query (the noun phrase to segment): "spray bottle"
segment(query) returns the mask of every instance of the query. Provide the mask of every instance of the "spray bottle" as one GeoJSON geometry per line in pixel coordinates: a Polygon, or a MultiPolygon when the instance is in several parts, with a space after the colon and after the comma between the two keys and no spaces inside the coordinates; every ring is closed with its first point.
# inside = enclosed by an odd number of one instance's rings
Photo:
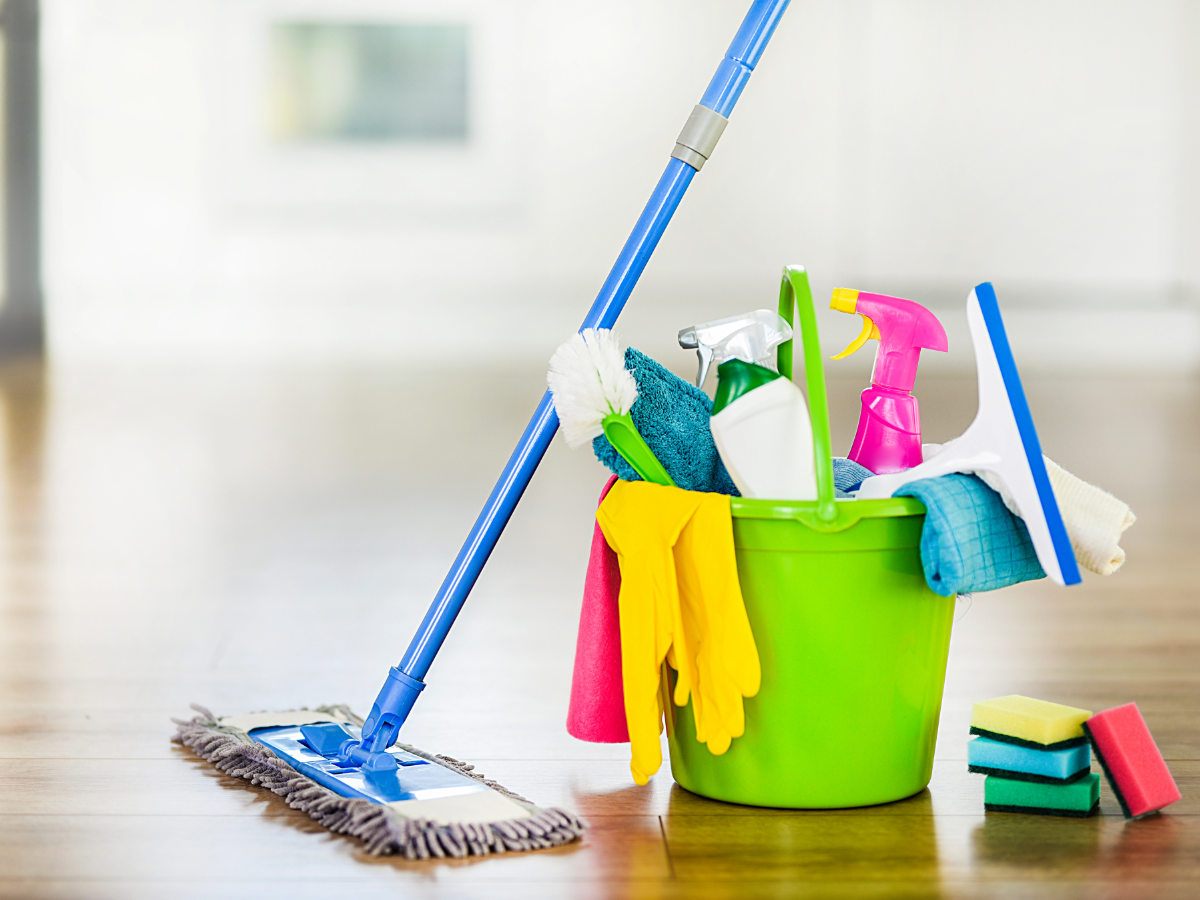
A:
{"type": "Polygon", "coordinates": [[[942,325],[929,310],[911,300],[848,289],[838,289],[833,292],[830,309],[863,316],[863,331],[835,360],[844,358],[859,350],[868,339],[880,340],[873,368],[871,386],[861,394],[861,412],[857,430],[848,458],[878,474],[896,473],[922,463],[921,434],[918,401],[911,394],[922,348],[947,352],[949,343],[942,325]]]}
{"type": "Polygon", "coordinates": [[[696,384],[702,385],[711,362],[718,362],[718,383],[710,425],[713,438],[726,469],[744,497],[784,500],[808,500],[816,498],[812,434],[806,401],[798,388],[775,370],[776,347],[791,338],[792,329],[783,318],[768,310],[758,311],[682,330],[679,335],[680,346],[697,350],[701,365],[696,384]]]}
{"type": "Polygon", "coordinates": [[[710,368],[715,363],[718,367],[727,360],[736,358],[775,371],[775,347],[791,339],[792,331],[786,320],[773,311],[760,309],[752,312],[682,329],[678,335],[679,345],[685,349],[696,349],[699,360],[699,369],[695,385],[702,388],[710,368]]]}

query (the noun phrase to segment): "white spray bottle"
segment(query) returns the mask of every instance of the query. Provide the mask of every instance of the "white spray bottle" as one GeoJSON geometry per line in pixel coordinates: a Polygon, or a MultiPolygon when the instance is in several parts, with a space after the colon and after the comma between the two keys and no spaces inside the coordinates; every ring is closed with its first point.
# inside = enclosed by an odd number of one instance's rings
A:
{"type": "Polygon", "coordinates": [[[791,338],[792,332],[785,319],[766,309],[750,313],[684,329],[678,334],[681,347],[698,350],[700,370],[696,384],[702,385],[710,364],[717,362],[719,379],[710,426],[720,457],[743,497],[785,500],[812,500],[817,498],[812,431],[806,400],[799,389],[775,370],[775,347],[791,338]]]}

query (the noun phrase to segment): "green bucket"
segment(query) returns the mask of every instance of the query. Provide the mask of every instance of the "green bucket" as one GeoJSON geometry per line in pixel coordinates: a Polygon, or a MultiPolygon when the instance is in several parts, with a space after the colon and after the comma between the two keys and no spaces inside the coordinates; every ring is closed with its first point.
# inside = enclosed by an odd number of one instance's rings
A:
{"type": "MultiPolygon", "coordinates": [[[[668,706],[667,727],[673,778],[683,787],[704,797],[757,806],[791,808],[841,808],[885,803],[913,795],[927,787],[931,774],[955,601],[932,592],[925,583],[919,549],[925,507],[912,498],[835,502],[825,384],[812,298],[806,272],[798,266],[784,269],[779,313],[790,320],[798,309],[817,465],[818,501],[732,500],[733,530],[740,581],[763,672],[760,692],[744,701],[746,728],[725,754],[716,757],[696,738],[692,708],[668,706]]],[[[791,342],[779,348],[779,371],[791,378],[791,342]]]]}

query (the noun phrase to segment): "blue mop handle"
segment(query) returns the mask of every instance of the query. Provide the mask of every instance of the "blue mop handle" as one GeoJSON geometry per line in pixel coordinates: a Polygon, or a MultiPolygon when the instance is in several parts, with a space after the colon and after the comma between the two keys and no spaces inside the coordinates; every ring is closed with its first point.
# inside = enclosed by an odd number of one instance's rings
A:
{"type": "MultiPolygon", "coordinates": [[[[546,392],[397,668],[392,669],[363,728],[363,743],[375,752],[390,746],[424,685],[422,681],[553,438],[559,424],[550,393],[546,392]]],[[[622,310],[698,168],[673,156],[580,328],[611,328],[622,310]]],[[[727,118],[741,94],[790,0],[755,0],[699,104],[727,118]]]]}

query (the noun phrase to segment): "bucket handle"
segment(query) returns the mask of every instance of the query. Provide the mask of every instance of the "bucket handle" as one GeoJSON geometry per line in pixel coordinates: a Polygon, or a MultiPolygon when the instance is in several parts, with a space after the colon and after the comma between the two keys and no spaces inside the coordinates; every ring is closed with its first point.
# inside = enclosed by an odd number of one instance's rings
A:
{"type": "Polygon", "coordinates": [[[807,390],[810,416],[813,432],[815,471],[818,494],[816,519],[831,524],[839,518],[835,495],[832,466],[830,433],[826,386],[814,305],[807,273],[803,265],[784,266],[781,283],[778,312],[793,328],[793,339],[779,345],[777,352],[777,366],[781,375],[793,381],[793,352],[796,315],[799,321],[804,357],[805,383],[807,390]]]}

